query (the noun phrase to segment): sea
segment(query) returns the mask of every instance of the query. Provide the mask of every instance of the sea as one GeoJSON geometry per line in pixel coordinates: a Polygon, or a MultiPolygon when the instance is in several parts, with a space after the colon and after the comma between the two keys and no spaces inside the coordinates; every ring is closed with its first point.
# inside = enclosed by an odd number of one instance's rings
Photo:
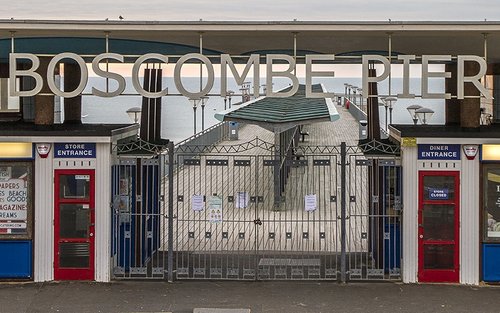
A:
{"type": "MultiPolygon", "coordinates": [[[[90,95],[92,86],[104,90],[105,79],[97,77],[90,77],[82,99],[82,123],[94,123],[123,124],[132,123],[126,112],[130,107],[141,107],[142,103],[141,95],[124,95],[112,98],[104,98],[90,95]]],[[[194,131],[193,119],[193,110],[191,102],[185,96],[168,95],[162,98],[162,121],[161,130],[162,138],[169,139],[175,142],[181,141],[193,135],[194,131]]],[[[435,112],[428,124],[444,124],[444,100],[438,99],[416,99],[400,99],[393,103],[393,111],[392,120],[393,124],[413,124],[412,119],[406,108],[410,105],[417,104],[431,109],[435,112]]],[[[332,78],[315,78],[312,83],[322,83],[329,92],[345,93],[345,83],[360,87],[362,82],[360,77],[334,77],[332,78]]],[[[216,112],[224,111],[224,99],[219,96],[210,96],[206,104],[204,113],[205,119],[205,129],[218,123],[214,116],[216,112]]],[[[199,91],[200,85],[200,79],[196,77],[185,77],[181,80],[187,90],[195,92],[199,91]]],[[[430,79],[429,84],[429,92],[444,93],[444,79],[430,79]]],[[[402,78],[391,78],[391,95],[402,93],[402,78]]],[[[421,88],[421,78],[410,78],[410,92],[419,96],[421,88]]],[[[163,80],[163,88],[167,87],[170,94],[179,94],[172,78],[166,76],[163,80]]],[[[273,91],[288,86],[290,82],[286,79],[274,79],[273,84],[273,91]]],[[[389,95],[388,79],[378,84],[378,95],[389,95]]],[[[216,77],[210,94],[220,94],[221,80],[216,77]]],[[[234,80],[228,79],[228,89],[240,94],[240,88],[234,80]]],[[[125,94],[132,94],[136,93],[132,86],[131,78],[126,78],[126,87],[125,94]]],[[[201,131],[202,112],[200,107],[196,110],[197,118],[197,131],[201,131]]],[[[380,106],[380,119],[381,127],[385,126],[385,108],[380,106]]],[[[232,96],[232,103],[241,102],[241,96],[232,96]]],[[[109,87],[111,91],[115,88],[114,81],[110,81],[109,87]]],[[[299,78],[300,83],[304,83],[304,78],[299,78]]],[[[262,79],[261,84],[266,83],[262,79]]],[[[355,101],[359,101],[358,95],[355,101]]]]}

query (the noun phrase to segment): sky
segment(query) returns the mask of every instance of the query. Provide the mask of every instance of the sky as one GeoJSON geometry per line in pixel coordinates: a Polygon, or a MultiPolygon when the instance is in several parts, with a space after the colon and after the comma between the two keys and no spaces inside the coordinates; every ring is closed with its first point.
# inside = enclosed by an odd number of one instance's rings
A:
{"type": "Polygon", "coordinates": [[[197,21],[201,19],[207,21],[253,21],[271,20],[276,21],[291,21],[295,19],[299,21],[389,21],[409,21],[413,20],[424,21],[444,21],[448,20],[467,21],[500,21],[500,0],[352,0],[348,1],[328,0],[221,0],[80,0],[0,0],[0,19],[67,19],[102,20],[107,19],[114,20],[121,16],[127,21],[197,21]]]}

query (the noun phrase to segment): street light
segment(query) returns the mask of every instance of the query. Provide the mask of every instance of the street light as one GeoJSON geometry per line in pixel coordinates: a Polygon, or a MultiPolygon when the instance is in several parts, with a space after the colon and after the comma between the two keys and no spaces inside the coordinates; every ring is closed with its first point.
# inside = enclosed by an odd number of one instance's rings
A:
{"type": "Polygon", "coordinates": [[[204,96],[202,97],[201,98],[202,117],[202,130],[203,132],[205,128],[204,125],[204,112],[205,106],[209,98],[208,96],[204,96]]]}
{"type": "Polygon", "coordinates": [[[389,96],[384,99],[384,100],[387,104],[388,101],[389,113],[389,124],[392,124],[392,115],[393,105],[392,103],[397,101],[398,100],[397,97],[389,96]]]}
{"type": "Polygon", "coordinates": [[[197,106],[200,101],[200,99],[189,99],[190,102],[191,100],[193,107],[193,118],[194,132],[194,136],[196,133],[196,112],[197,106]]]}
{"type": "Polygon", "coordinates": [[[364,111],[363,108],[363,99],[362,92],[362,88],[359,88],[358,86],[357,91],[360,97],[360,104],[359,102],[361,110],[364,111]]]}
{"type": "Polygon", "coordinates": [[[407,107],[407,109],[411,116],[413,121],[414,125],[417,125],[418,119],[417,115],[416,114],[416,110],[417,110],[423,107],[422,106],[414,104],[407,107]]]}
{"type": "Polygon", "coordinates": [[[356,92],[358,88],[359,87],[353,86],[351,86],[353,94],[353,102],[356,106],[356,97],[357,99],[356,95],[356,92]]]}
{"type": "Polygon", "coordinates": [[[232,94],[233,96],[235,92],[231,90],[228,90],[227,95],[228,95],[229,103],[229,109],[231,109],[231,104],[232,94]]]}
{"type": "Polygon", "coordinates": [[[133,124],[138,124],[140,123],[141,115],[141,111],[142,111],[140,107],[133,107],[129,109],[126,112],[131,120],[135,123],[133,124]]]}
{"type": "Polygon", "coordinates": [[[345,88],[344,97],[344,105],[346,101],[345,100],[347,97],[347,92],[348,94],[347,90],[349,85],[348,83],[344,83],[345,88]]]}
{"type": "Polygon", "coordinates": [[[432,109],[428,108],[420,108],[416,110],[415,113],[417,117],[421,122],[424,125],[426,125],[434,113],[434,112],[432,109]]]}

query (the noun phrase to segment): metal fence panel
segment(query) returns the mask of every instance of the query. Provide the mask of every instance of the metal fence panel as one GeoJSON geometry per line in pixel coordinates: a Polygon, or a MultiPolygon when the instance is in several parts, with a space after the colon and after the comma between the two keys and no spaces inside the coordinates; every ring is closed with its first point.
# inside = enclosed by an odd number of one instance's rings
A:
{"type": "Polygon", "coordinates": [[[115,278],[133,278],[239,280],[372,280],[399,279],[401,251],[401,172],[398,156],[371,157],[356,147],[310,147],[300,146],[284,153],[276,152],[274,145],[257,140],[248,143],[231,146],[183,146],[175,150],[170,146],[169,158],[164,152],[148,159],[120,157],[113,171],[113,260],[115,278]]]}

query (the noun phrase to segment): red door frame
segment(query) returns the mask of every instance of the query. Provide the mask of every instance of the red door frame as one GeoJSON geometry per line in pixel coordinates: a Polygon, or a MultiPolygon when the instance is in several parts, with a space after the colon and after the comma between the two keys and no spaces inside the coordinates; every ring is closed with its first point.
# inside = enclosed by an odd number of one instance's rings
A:
{"type": "Polygon", "coordinates": [[[55,176],[54,183],[54,280],[94,280],[94,276],[95,266],[94,261],[95,239],[95,225],[95,170],[55,170],[54,175],[55,176]],[[89,205],[90,217],[89,234],[88,238],[69,238],[59,239],[59,233],[60,222],[59,215],[59,204],[66,204],[85,204],[89,205]],[[89,268],[60,268],[59,263],[59,242],[74,242],[89,243],[89,268]],[[59,199],[59,191],[60,175],[90,175],[89,189],[89,199],[59,199]]]}
{"type": "Polygon", "coordinates": [[[459,282],[459,230],[460,220],[459,216],[460,200],[460,171],[419,171],[419,187],[418,226],[418,278],[419,282],[459,282]],[[448,241],[424,240],[423,237],[423,220],[422,209],[425,204],[453,204],[455,207],[455,231],[454,229],[455,240],[448,241]],[[454,245],[454,269],[424,269],[424,244],[450,245],[454,245]],[[455,188],[453,200],[424,200],[424,176],[450,176],[454,177],[455,188]]]}

